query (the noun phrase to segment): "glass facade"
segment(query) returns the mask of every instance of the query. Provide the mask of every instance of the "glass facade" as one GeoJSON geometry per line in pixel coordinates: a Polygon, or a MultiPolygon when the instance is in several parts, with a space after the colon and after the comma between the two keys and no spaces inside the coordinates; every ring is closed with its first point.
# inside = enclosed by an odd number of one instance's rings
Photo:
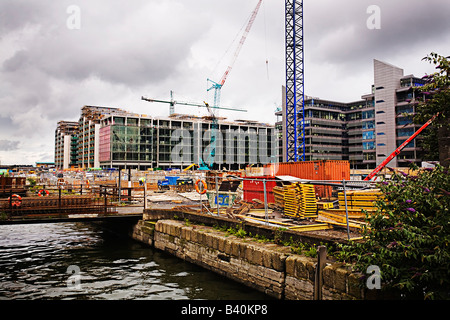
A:
{"type": "Polygon", "coordinates": [[[375,141],[371,141],[367,142],[365,142],[361,143],[363,144],[363,150],[374,150],[375,148],[375,141]]]}
{"type": "Polygon", "coordinates": [[[375,132],[373,131],[366,131],[362,133],[362,139],[365,140],[370,140],[375,138],[375,132]]]}
{"type": "MultiPolygon", "coordinates": [[[[110,154],[110,159],[101,158],[101,161],[108,161],[108,160],[128,162],[149,161],[153,161],[153,128],[145,126],[143,127],[137,126],[136,119],[127,119],[131,125],[123,125],[115,124],[105,128],[109,128],[110,134],[109,132],[110,154]]],[[[104,144],[108,144],[106,140],[104,144]]]]}
{"type": "Polygon", "coordinates": [[[218,130],[215,134],[215,150],[211,150],[211,141],[212,123],[199,121],[168,119],[135,118],[128,116],[121,117],[116,116],[103,119],[100,131],[99,148],[101,167],[118,166],[160,167],[186,165],[203,161],[210,165],[212,160],[215,165],[230,164],[245,165],[249,163],[268,163],[277,150],[275,142],[277,136],[274,128],[263,125],[227,125],[219,123],[218,130]],[[214,159],[211,158],[210,154],[214,154],[214,159]]]}

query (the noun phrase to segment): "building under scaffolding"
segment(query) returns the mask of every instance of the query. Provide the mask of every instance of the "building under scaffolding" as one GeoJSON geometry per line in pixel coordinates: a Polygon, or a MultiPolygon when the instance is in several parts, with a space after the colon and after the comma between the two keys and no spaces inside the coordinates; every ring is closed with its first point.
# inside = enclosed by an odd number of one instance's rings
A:
{"type": "Polygon", "coordinates": [[[78,146],[77,142],[78,138],[78,122],[64,121],[59,121],[56,128],[55,133],[55,167],[65,169],[78,166],[77,159],[77,150],[78,146]]]}

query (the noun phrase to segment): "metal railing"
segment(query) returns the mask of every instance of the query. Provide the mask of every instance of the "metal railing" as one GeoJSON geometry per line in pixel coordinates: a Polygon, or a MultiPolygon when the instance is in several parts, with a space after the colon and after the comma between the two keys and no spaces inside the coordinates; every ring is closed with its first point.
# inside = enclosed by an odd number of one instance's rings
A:
{"type": "MultiPolygon", "coordinates": [[[[268,195],[271,191],[267,189],[267,182],[276,182],[282,184],[289,184],[293,182],[298,182],[304,184],[308,184],[316,186],[323,186],[332,187],[337,198],[338,192],[343,192],[344,196],[346,229],[348,239],[350,239],[349,208],[347,198],[347,192],[350,190],[364,190],[373,188],[375,182],[371,181],[337,180],[314,180],[295,178],[288,180],[284,180],[272,178],[262,178],[242,177],[231,175],[218,177],[218,175],[211,177],[206,177],[205,180],[207,183],[209,190],[212,190],[217,200],[219,196],[219,190],[218,186],[225,180],[229,180],[230,179],[240,181],[255,181],[262,182],[263,186],[263,197],[265,216],[265,223],[270,226],[268,208],[268,195]]],[[[220,210],[219,201],[216,200],[217,208],[217,214],[220,215],[220,210]]]]}

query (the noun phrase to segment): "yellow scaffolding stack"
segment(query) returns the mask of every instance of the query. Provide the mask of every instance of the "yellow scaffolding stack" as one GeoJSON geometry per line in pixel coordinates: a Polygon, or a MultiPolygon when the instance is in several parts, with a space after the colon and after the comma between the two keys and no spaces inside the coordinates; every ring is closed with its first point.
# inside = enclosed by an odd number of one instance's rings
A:
{"type": "MultiPolygon", "coordinates": [[[[347,208],[352,210],[371,209],[376,209],[375,201],[383,197],[382,193],[377,188],[372,190],[365,190],[351,191],[347,191],[346,195],[347,199],[347,208]]],[[[343,192],[338,192],[339,208],[345,208],[345,198],[343,192]]]]}
{"type": "Polygon", "coordinates": [[[283,187],[284,214],[288,216],[298,218],[317,217],[317,203],[316,199],[314,186],[306,184],[295,183],[288,186],[283,187]]]}

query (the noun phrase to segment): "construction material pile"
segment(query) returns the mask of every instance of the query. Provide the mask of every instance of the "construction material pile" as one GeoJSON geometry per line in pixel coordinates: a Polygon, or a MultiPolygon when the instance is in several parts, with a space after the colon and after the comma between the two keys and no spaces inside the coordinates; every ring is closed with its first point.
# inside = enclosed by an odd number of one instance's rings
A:
{"type": "Polygon", "coordinates": [[[347,208],[346,210],[345,196],[343,192],[338,192],[339,209],[324,209],[318,210],[318,219],[315,221],[330,223],[337,226],[345,226],[347,223],[347,215],[348,217],[349,227],[360,228],[366,224],[365,220],[366,214],[370,215],[377,210],[376,205],[376,201],[383,198],[383,196],[379,189],[372,189],[370,190],[351,190],[346,192],[347,204],[347,208]]]}
{"type": "Polygon", "coordinates": [[[307,184],[295,183],[290,185],[282,187],[274,187],[273,190],[276,206],[284,209],[284,215],[296,218],[302,218],[317,217],[317,204],[314,186],[307,184]]]}
{"type": "MultiPolygon", "coordinates": [[[[382,197],[382,192],[378,189],[373,189],[369,190],[352,190],[346,192],[347,204],[347,209],[361,211],[361,209],[366,209],[372,210],[376,209],[375,202],[382,197]]],[[[343,192],[338,192],[339,207],[345,209],[345,197],[343,192]]]]}

